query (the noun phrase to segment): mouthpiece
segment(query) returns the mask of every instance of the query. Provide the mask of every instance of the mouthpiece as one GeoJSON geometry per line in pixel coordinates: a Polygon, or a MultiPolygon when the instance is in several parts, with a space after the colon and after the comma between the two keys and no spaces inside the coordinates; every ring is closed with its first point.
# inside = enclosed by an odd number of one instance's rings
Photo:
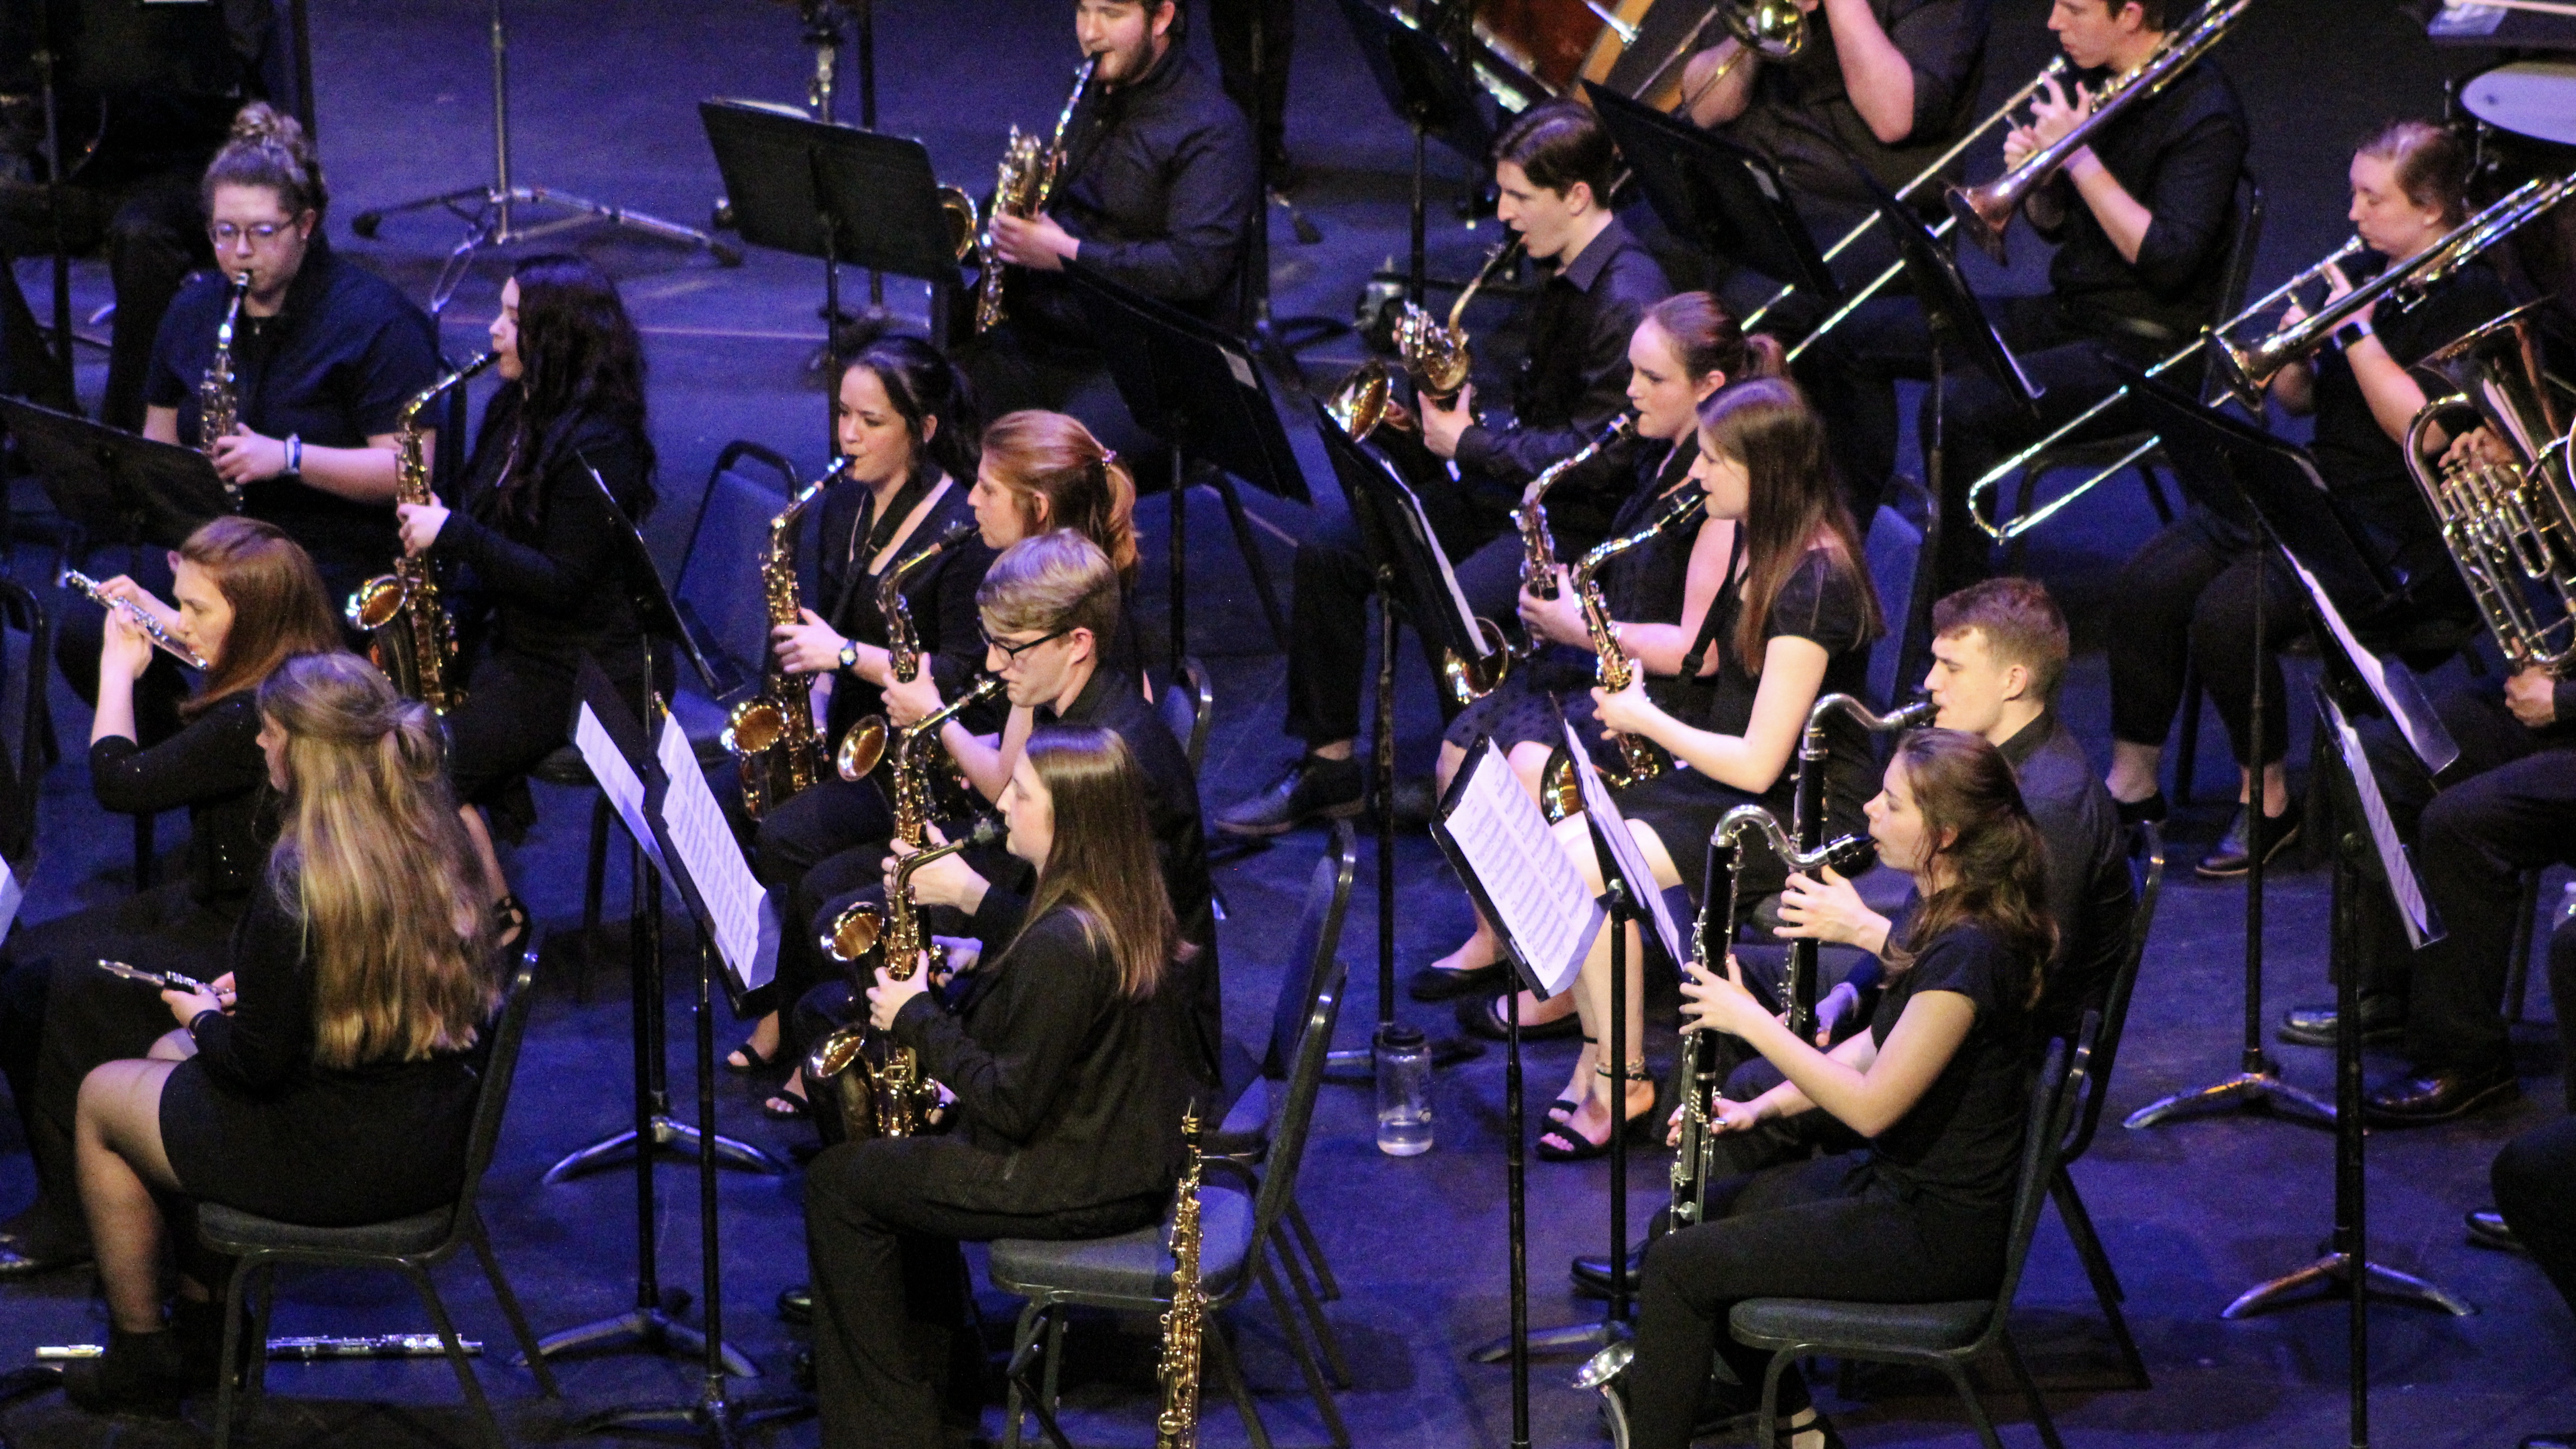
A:
{"type": "Polygon", "coordinates": [[[1875,863],[1875,844],[1868,836],[1856,834],[1842,837],[1824,846],[1825,859],[1823,863],[1846,877],[1856,876],[1870,869],[1875,863]]]}

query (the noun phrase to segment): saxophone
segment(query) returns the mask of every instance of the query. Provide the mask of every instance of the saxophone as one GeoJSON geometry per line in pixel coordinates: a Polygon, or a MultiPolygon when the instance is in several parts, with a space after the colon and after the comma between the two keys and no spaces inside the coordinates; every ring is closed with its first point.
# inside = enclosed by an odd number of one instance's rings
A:
{"type": "MultiPolygon", "coordinates": [[[[972,521],[958,524],[927,545],[895,564],[876,584],[876,601],[887,632],[890,672],[897,681],[909,683],[918,677],[920,656],[918,637],[902,588],[904,581],[951,548],[979,530],[972,521]]],[[[844,780],[855,782],[872,772],[883,758],[889,734],[888,723],[881,713],[858,720],[843,736],[834,752],[836,770],[844,780]]]]}
{"type": "Polygon", "coordinates": [[[935,741],[940,728],[968,708],[1001,694],[1006,685],[998,675],[985,675],[956,700],[902,730],[895,738],[892,772],[892,802],[896,837],[918,849],[928,844],[927,826],[935,808],[927,764],[916,756],[920,740],[926,736],[935,741]]]}
{"type": "Polygon", "coordinates": [[[1097,55],[1086,55],[1076,71],[1072,91],[1060,112],[1052,137],[1042,153],[1036,136],[1024,134],[1013,125],[998,170],[994,194],[977,245],[981,267],[975,331],[985,332],[1003,320],[1003,265],[997,253],[992,221],[1000,216],[1033,217],[1045,211],[1065,156],[1065,140],[1071,121],[1099,62],[1097,55]]]}
{"type": "MultiPolygon", "coordinates": [[[[250,273],[244,272],[229,279],[227,308],[217,331],[212,358],[198,385],[199,425],[199,451],[211,457],[215,441],[236,431],[239,425],[237,380],[231,358],[237,323],[250,285],[250,273]]],[[[227,480],[224,485],[228,500],[235,511],[240,510],[242,484],[227,480]]]]}
{"type": "MultiPolygon", "coordinates": [[[[463,693],[448,679],[455,655],[454,627],[442,606],[431,560],[405,552],[394,559],[393,572],[367,580],[346,601],[343,614],[351,625],[369,634],[369,656],[402,693],[418,699],[442,717],[463,701],[463,693]]],[[[401,503],[425,504],[433,502],[419,414],[443,393],[481,373],[496,361],[495,353],[485,352],[456,368],[408,400],[398,414],[396,500],[401,503]]]]}
{"type": "MultiPolygon", "coordinates": [[[[1607,540],[1586,554],[1571,570],[1570,581],[1580,601],[1590,641],[1597,655],[1597,683],[1613,693],[1628,687],[1634,672],[1618,642],[1605,600],[1596,581],[1597,572],[1613,558],[1697,518],[1705,506],[1707,493],[1695,487],[1683,491],[1644,527],[1628,535],[1607,540]]],[[[1651,741],[1621,733],[1613,735],[1622,758],[1621,770],[1605,773],[1605,780],[1615,789],[1625,789],[1661,774],[1663,758],[1651,741]]],[[[1554,820],[1582,809],[1570,758],[1560,755],[1551,765],[1542,786],[1541,804],[1554,820]]]]}
{"type": "MultiPolygon", "coordinates": [[[[766,654],[760,692],[734,706],[720,740],[737,761],[746,813],[757,821],[770,808],[817,782],[822,752],[813,720],[809,694],[780,664],[773,649],[766,654]]],[[[798,492],[771,522],[759,574],[771,629],[800,623],[802,612],[794,561],[795,534],[798,521],[817,495],[840,470],[838,459],[822,478],[798,492]]]]}
{"type": "Polygon", "coordinates": [[[1202,1168],[1198,1120],[1193,1109],[1185,1112],[1182,1128],[1189,1159],[1178,1188],[1169,1250],[1173,1260],[1171,1305],[1160,1318],[1163,1336],[1158,1373],[1164,1395],[1156,1423],[1155,1449],[1197,1449],[1200,1373],[1205,1295],[1200,1281],[1201,1229],[1200,1185],[1202,1168]]]}
{"type": "MultiPolygon", "coordinates": [[[[1623,413],[1615,417],[1578,451],[1544,469],[1526,488],[1522,501],[1513,511],[1513,519],[1523,543],[1522,583],[1524,591],[1545,600],[1559,597],[1555,543],[1543,506],[1545,495],[1561,478],[1632,434],[1635,420],[1623,413]]],[[[1537,649],[1535,634],[1523,646],[1524,657],[1537,649]]]]}
{"type": "MultiPolygon", "coordinates": [[[[818,1131],[829,1141],[860,1141],[918,1135],[936,1104],[936,1086],[922,1077],[916,1053],[893,1043],[867,1019],[827,1033],[807,1054],[801,1067],[809,1090],[830,1105],[817,1113],[818,1131]]],[[[908,882],[921,867],[971,846],[989,845],[1003,839],[1004,827],[995,816],[979,816],[961,838],[901,858],[882,913],[865,901],[845,909],[819,943],[828,956],[846,966],[856,962],[882,943],[885,974],[895,980],[909,979],[916,971],[926,941],[908,882]]]]}
{"type": "Polygon", "coordinates": [[[1491,279],[1517,264],[1524,253],[1524,239],[1516,232],[1491,250],[1480,270],[1455,299],[1445,324],[1410,300],[1393,326],[1393,341],[1419,391],[1444,401],[1455,397],[1470,379],[1473,358],[1471,340],[1462,323],[1470,301],[1491,279]]]}

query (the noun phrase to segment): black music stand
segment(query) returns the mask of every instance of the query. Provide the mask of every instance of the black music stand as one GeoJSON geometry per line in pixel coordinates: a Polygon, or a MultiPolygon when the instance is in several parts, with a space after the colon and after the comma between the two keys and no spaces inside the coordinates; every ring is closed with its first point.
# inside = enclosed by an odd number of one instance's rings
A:
{"type": "Polygon", "coordinates": [[[210,461],[193,449],[165,443],[16,399],[0,398],[0,424],[11,434],[57,511],[88,541],[122,540],[133,553],[147,543],[174,549],[201,523],[233,510],[226,487],[210,461]]]}
{"type": "Polygon", "coordinates": [[[1372,76],[1386,102],[1411,130],[1412,144],[1407,300],[1422,306],[1426,290],[1426,142],[1436,138],[1481,172],[1494,138],[1474,80],[1431,34],[1367,0],[1341,0],[1341,7],[1372,76]]]}
{"type": "Polygon", "coordinates": [[[1169,573],[1169,667],[1174,680],[1181,676],[1185,651],[1186,480],[1188,463],[1195,458],[1217,466],[1215,482],[1276,645],[1286,648],[1287,624],[1233,478],[1242,478],[1274,496],[1305,505],[1312,501],[1262,371],[1242,342],[1205,322],[1072,261],[1063,268],[1132,419],[1171,449],[1169,573]]]}
{"type": "Polygon", "coordinates": [[[1592,82],[1584,83],[1588,98],[1659,218],[1674,235],[1716,257],[1735,262],[1836,306],[1846,295],[1820,253],[1775,168],[1760,154],[1592,82]]]}
{"type": "MultiPolygon", "coordinates": [[[[928,153],[920,141],[807,118],[802,112],[762,102],[715,99],[700,102],[699,113],[720,171],[736,229],[746,244],[819,259],[825,264],[826,355],[841,313],[838,266],[845,263],[923,280],[933,288],[929,311],[933,345],[944,346],[949,292],[957,283],[957,261],[928,153]]],[[[827,426],[836,418],[837,392],[827,385],[827,426]]]]}
{"type": "MultiPolygon", "coordinates": [[[[1377,584],[1379,611],[1375,725],[1371,751],[1373,811],[1377,834],[1378,1032],[1381,1038],[1395,1022],[1394,814],[1395,748],[1395,650],[1397,615],[1402,611],[1435,659],[1444,648],[1466,659],[1481,653],[1484,646],[1461,597],[1454,593],[1454,575],[1415,498],[1394,467],[1370,445],[1352,440],[1318,400],[1313,405],[1325,451],[1357,524],[1377,584]]],[[[1446,1065],[1482,1056],[1482,1046],[1466,1038],[1444,1038],[1435,1048],[1435,1062],[1446,1065]]],[[[1345,1066],[1354,1062],[1360,1053],[1335,1054],[1345,1066]]]]}

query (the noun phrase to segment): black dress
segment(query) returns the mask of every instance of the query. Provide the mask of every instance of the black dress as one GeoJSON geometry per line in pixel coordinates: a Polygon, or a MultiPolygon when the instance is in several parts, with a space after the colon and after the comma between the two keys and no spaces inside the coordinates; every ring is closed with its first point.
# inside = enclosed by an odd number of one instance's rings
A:
{"type": "Polygon", "coordinates": [[[190,1025],[199,1053],[172,1070],[160,1095],[159,1126],[170,1165],[187,1195],[278,1220],[317,1227],[365,1225],[423,1212],[452,1201],[461,1186],[479,1081],[479,1050],[443,1053],[419,1060],[329,1070],[314,1065],[316,964],[305,925],[263,882],[232,935],[230,958],[238,998],[233,1013],[204,1012],[190,1025]]]}
{"type": "MultiPolygon", "coordinates": [[[[1868,629],[1870,580],[1859,565],[1841,563],[1829,549],[1811,549],[1784,582],[1764,626],[1764,645],[1783,636],[1807,639],[1827,650],[1828,662],[1817,697],[1836,692],[1865,694],[1872,629],[1868,629]]],[[[1793,758],[1765,792],[1748,792],[1709,778],[1676,760],[1659,775],[1620,794],[1621,813],[1650,825],[1673,858],[1695,902],[1704,882],[1695,865],[1720,818],[1737,804],[1760,803],[1788,826],[1792,821],[1796,764],[1793,758]]],[[[1730,582],[1709,611],[1700,646],[1719,650],[1721,665],[1709,682],[1701,717],[1675,717],[1709,732],[1740,737],[1750,725],[1761,681],[1736,654],[1732,640],[1742,598],[1730,568],[1730,582]]],[[[1829,720],[1825,822],[1828,838],[1865,828],[1861,805],[1877,791],[1877,776],[1866,730],[1839,712],[1829,720]]],[[[1784,886],[1786,869],[1768,850],[1750,850],[1741,856],[1739,903],[1746,910],[1784,886]]]]}

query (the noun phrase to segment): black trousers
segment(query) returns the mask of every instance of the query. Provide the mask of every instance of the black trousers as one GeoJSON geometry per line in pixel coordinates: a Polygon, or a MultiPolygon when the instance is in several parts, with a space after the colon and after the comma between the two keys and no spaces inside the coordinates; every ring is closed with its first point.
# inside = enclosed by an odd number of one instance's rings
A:
{"type": "MultiPolygon", "coordinates": [[[[1635,1360],[1627,1375],[1631,1443],[1637,1449],[1687,1449],[1713,1353],[1725,1361],[1738,1380],[1758,1392],[1771,1355],[1736,1343],[1726,1325],[1731,1307],[1747,1298],[1789,1296],[1887,1303],[1950,1301],[1993,1295],[2001,1281],[2009,1212],[1969,1210],[1924,1199],[1907,1202],[1864,1161],[1825,1158],[1775,1167],[1712,1187],[1708,1221],[1655,1240],[1643,1262],[1635,1360]]],[[[1781,1375],[1778,1405],[1783,1417],[1808,1406],[1807,1390],[1794,1364],[1781,1375]]]]}
{"type": "Polygon", "coordinates": [[[2497,1206],[2507,1223],[2571,1308],[2576,1311],[2576,1117],[2569,1117],[2526,1132],[2508,1143],[2492,1164],[2490,1178],[2497,1206]]]}
{"type": "MultiPolygon", "coordinates": [[[[2256,678],[2256,553],[2252,539],[2228,522],[2197,507],[2155,535],[2122,566],[2115,595],[2124,601],[2122,622],[2109,641],[2114,737],[2133,744],[2162,746],[2183,700],[2186,673],[2195,666],[2226,727],[2237,763],[2250,769],[2256,761],[2250,737],[2250,702],[2256,678]]],[[[2287,753],[2289,715],[2297,706],[2287,697],[2276,651],[2304,628],[2305,616],[2292,568],[2276,554],[2261,564],[2263,628],[2260,669],[2267,707],[2260,763],[2276,763],[2287,753]]]]}
{"type": "Polygon", "coordinates": [[[1284,122],[1296,9],[1294,0],[1212,0],[1206,11],[1225,91],[1254,123],[1264,154],[1274,166],[1284,157],[1284,122]],[[1256,63],[1260,73],[1259,95],[1254,88],[1256,63]],[[1254,42],[1256,26],[1259,31],[1258,61],[1254,42]]]}
{"type": "MultiPolygon", "coordinates": [[[[105,249],[115,296],[108,380],[100,417],[111,426],[139,432],[144,420],[146,378],[159,322],[192,268],[212,261],[199,189],[200,167],[123,177],[96,185],[70,184],[62,189],[64,244],[75,254],[105,249]]],[[[64,396],[40,326],[10,267],[0,263],[0,393],[29,396],[43,405],[74,412],[77,400],[64,396]]],[[[0,183],[0,260],[50,254],[54,243],[52,213],[43,186],[0,183]]]]}
{"type": "Polygon", "coordinates": [[[2365,742],[2393,822],[2411,844],[2424,892],[2448,931],[2445,937],[2412,954],[2406,1051],[2418,1069],[2484,1068],[2510,1060],[2510,1038],[2500,1010],[2523,870],[2576,860],[2576,728],[2562,722],[2544,733],[2523,727],[2506,709],[2498,686],[2491,682],[2445,695],[2435,708],[2462,751],[2437,794],[2393,726],[2374,720],[2365,729],[2365,742]]]}
{"type": "Polygon", "coordinates": [[[942,1419],[971,1425],[979,1406],[981,1348],[965,1329],[966,1273],[959,1242],[1003,1238],[1072,1239],[1114,1235],[1154,1222],[1164,1209],[1159,1199],[1012,1214],[955,1207],[948,1185],[998,1169],[996,1158],[953,1138],[880,1139],[828,1148],[808,1166],[805,1197],[817,1383],[823,1444],[831,1449],[914,1449],[939,1443],[942,1419]]]}
{"type": "Polygon", "coordinates": [[[849,782],[828,771],[824,779],[768,811],[758,824],[752,855],[755,875],[765,885],[789,892],[776,970],[779,1002],[790,1003],[835,971],[819,948],[817,931],[805,929],[830,899],[878,878],[893,820],[881,791],[872,781],[849,782]],[[832,868],[815,875],[828,862],[832,868]]]}

